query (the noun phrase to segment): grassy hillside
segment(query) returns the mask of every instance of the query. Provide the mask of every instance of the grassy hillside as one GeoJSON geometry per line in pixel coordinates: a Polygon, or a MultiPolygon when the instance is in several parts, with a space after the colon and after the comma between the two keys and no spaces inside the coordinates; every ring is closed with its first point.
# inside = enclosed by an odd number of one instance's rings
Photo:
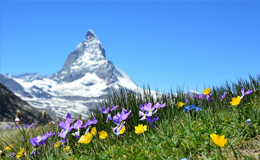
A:
{"type": "Polygon", "coordinates": [[[95,113],[90,115],[89,121],[83,120],[82,125],[79,118],[74,119],[67,116],[65,125],[65,119],[53,124],[42,126],[7,130],[3,128],[0,132],[0,149],[2,152],[2,159],[15,159],[20,156],[23,159],[123,159],[180,159],[184,158],[191,159],[259,159],[260,153],[260,76],[249,76],[249,80],[238,79],[238,82],[227,82],[224,85],[204,90],[204,94],[198,95],[187,95],[182,90],[178,90],[176,95],[172,93],[155,98],[151,96],[149,89],[144,91],[144,95],[136,94],[133,92],[122,89],[119,94],[112,90],[109,95],[107,101],[102,102],[99,109],[95,113]],[[106,109],[110,107],[110,113],[111,107],[119,106],[111,112],[111,120],[107,121],[108,114],[106,109]],[[142,123],[145,127],[137,126],[142,123]],[[20,152],[23,147],[25,152],[20,152]],[[79,134],[77,138],[74,134],[79,134]],[[89,132],[85,133],[88,128],[89,132]],[[107,136],[103,133],[107,132],[107,136]],[[101,114],[101,107],[103,107],[101,114]]]}

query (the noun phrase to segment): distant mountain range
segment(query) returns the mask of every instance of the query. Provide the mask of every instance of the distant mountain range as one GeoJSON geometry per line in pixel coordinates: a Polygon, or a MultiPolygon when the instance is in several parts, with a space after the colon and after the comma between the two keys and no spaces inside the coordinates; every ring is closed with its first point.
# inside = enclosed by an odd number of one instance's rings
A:
{"type": "MultiPolygon", "coordinates": [[[[28,123],[43,123],[46,121],[45,120],[42,115],[41,111],[31,106],[13,93],[13,92],[9,90],[1,83],[0,84],[0,121],[12,121],[14,122],[15,117],[16,119],[16,114],[17,110],[20,110],[21,115],[20,113],[21,122],[25,124],[28,123]]],[[[48,114],[47,117],[47,122],[49,122],[52,120],[48,114]]]]}
{"type": "Polygon", "coordinates": [[[61,70],[54,74],[53,75],[43,76],[38,73],[27,73],[17,76],[7,74],[6,76],[0,75],[0,80],[5,86],[32,106],[41,109],[45,109],[54,112],[58,116],[65,116],[68,112],[75,116],[80,116],[86,117],[89,111],[91,111],[101,100],[106,98],[108,91],[108,89],[112,87],[116,89],[123,87],[127,89],[138,90],[143,90],[137,86],[132,79],[121,70],[113,64],[113,62],[106,59],[105,51],[101,43],[92,30],[89,30],[86,35],[85,40],[78,44],[74,51],[70,53],[61,70]]]}

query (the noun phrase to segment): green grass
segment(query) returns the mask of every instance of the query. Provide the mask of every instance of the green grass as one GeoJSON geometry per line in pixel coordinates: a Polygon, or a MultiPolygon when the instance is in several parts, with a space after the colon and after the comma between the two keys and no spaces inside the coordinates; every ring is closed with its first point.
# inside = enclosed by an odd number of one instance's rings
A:
{"type": "MultiPolygon", "coordinates": [[[[89,144],[83,144],[75,145],[77,139],[68,133],[68,141],[62,146],[56,148],[51,145],[62,138],[55,136],[48,138],[47,144],[37,148],[37,155],[29,156],[32,151],[32,147],[29,141],[31,137],[42,135],[51,130],[56,133],[61,131],[57,124],[41,126],[33,129],[27,129],[12,131],[0,130],[0,150],[3,151],[7,144],[13,144],[14,146],[11,151],[5,151],[6,155],[1,159],[12,159],[10,152],[18,153],[21,148],[25,148],[26,155],[22,159],[102,159],[179,159],[183,158],[192,159],[258,159],[260,156],[260,109],[260,76],[254,77],[250,75],[248,80],[239,79],[237,83],[231,82],[227,82],[221,86],[217,87],[211,87],[213,100],[211,103],[204,99],[203,100],[193,99],[191,95],[187,95],[181,90],[176,91],[176,97],[172,92],[170,97],[163,95],[155,99],[151,95],[149,87],[143,90],[143,96],[127,90],[123,89],[118,93],[111,89],[107,99],[101,103],[98,110],[92,115],[90,115],[90,119],[97,118],[98,122],[96,126],[98,132],[105,131],[109,134],[104,140],[99,139],[98,135],[94,136],[89,144]],[[127,120],[125,133],[117,137],[113,132],[111,128],[116,126],[112,121],[106,122],[107,115],[103,115],[99,112],[101,107],[111,107],[111,103],[114,106],[119,105],[118,109],[112,112],[112,116],[121,111],[122,108],[132,111],[131,118],[127,120]],[[153,104],[157,102],[161,103],[162,99],[166,103],[166,107],[159,110],[156,114],[160,119],[154,123],[155,128],[150,128],[146,121],[139,121],[139,105],[149,102],[153,104]],[[225,147],[221,147],[221,153],[210,137],[211,132],[220,135],[225,135],[228,141],[225,147]],[[239,106],[232,106],[230,102],[232,98],[241,95],[240,88],[251,89],[255,91],[251,94],[244,97],[239,106]],[[177,102],[184,102],[188,96],[189,104],[194,104],[197,106],[202,103],[201,107],[202,111],[196,112],[194,110],[184,112],[184,107],[177,109],[177,102]],[[148,126],[148,130],[140,135],[135,134],[135,127],[139,124],[143,124],[148,126]],[[226,91],[228,95],[220,102],[219,95],[226,91]],[[245,124],[245,120],[250,118],[252,121],[250,125],[245,124]],[[67,151],[62,150],[67,146],[72,147],[67,151]]],[[[81,135],[86,131],[83,129],[81,135]]],[[[78,119],[73,119],[75,123],[78,119]]]]}

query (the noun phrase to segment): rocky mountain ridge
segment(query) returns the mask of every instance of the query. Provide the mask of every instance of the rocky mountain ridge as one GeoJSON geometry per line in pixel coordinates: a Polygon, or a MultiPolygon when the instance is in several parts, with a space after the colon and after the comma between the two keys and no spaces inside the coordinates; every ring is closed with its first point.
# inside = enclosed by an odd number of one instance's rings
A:
{"type": "MultiPolygon", "coordinates": [[[[14,121],[17,110],[20,110],[20,118],[22,123],[36,123],[40,124],[41,123],[45,123],[45,120],[42,115],[41,111],[37,110],[39,109],[34,108],[17,96],[11,91],[6,88],[1,82],[0,85],[0,121],[14,121]]],[[[48,114],[47,117],[47,122],[49,122],[52,120],[48,114]]]]}
{"type": "Polygon", "coordinates": [[[80,116],[86,117],[97,104],[98,106],[100,101],[106,98],[109,88],[119,89],[121,87],[128,89],[137,90],[138,88],[141,92],[142,89],[137,86],[132,79],[121,70],[114,65],[112,61],[107,60],[104,48],[99,40],[93,31],[89,30],[86,35],[85,39],[80,43],[77,46],[74,51],[70,53],[61,70],[49,76],[42,76],[37,73],[29,73],[18,76],[9,75],[5,76],[0,76],[0,81],[17,95],[34,107],[41,109],[45,109],[53,111],[59,116],[65,116],[68,112],[75,116],[80,116]]]}

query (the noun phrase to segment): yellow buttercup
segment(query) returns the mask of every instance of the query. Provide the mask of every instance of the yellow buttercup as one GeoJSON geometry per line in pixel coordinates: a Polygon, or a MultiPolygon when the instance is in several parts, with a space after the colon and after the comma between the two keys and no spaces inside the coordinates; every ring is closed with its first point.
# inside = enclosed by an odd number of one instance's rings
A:
{"type": "Polygon", "coordinates": [[[204,89],[203,92],[204,95],[209,95],[211,91],[211,89],[209,87],[208,89],[204,89]]]}
{"type": "Polygon", "coordinates": [[[236,97],[238,98],[233,97],[231,102],[230,103],[234,106],[235,106],[239,105],[241,101],[241,97],[239,96],[236,97]]]}
{"type": "Polygon", "coordinates": [[[224,135],[220,136],[215,134],[216,133],[212,133],[211,135],[210,133],[210,136],[213,141],[216,145],[220,147],[225,147],[223,146],[227,143],[227,139],[225,139],[224,135]]]}
{"type": "Polygon", "coordinates": [[[178,109],[182,107],[184,104],[183,102],[179,102],[177,103],[178,109]]]}

